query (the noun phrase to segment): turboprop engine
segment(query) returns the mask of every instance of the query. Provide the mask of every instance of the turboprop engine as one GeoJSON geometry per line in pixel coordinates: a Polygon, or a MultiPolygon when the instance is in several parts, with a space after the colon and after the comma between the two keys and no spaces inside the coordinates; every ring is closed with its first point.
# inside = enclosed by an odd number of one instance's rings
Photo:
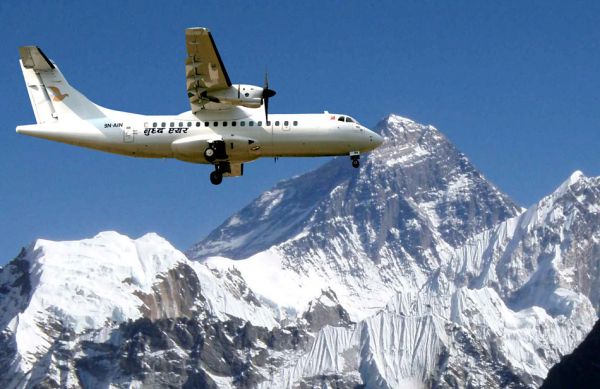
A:
{"type": "Polygon", "coordinates": [[[268,76],[265,72],[265,80],[264,87],[242,84],[233,85],[225,89],[215,90],[210,92],[206,90],[199,94],[199,98],[207,102],[242,106],[250,108],[257,108],[264,106],[266,119],[268,122],[268,115],[269,99],[277,94],[275,91],[269,88],[268,80],[268,76]]]}
{"type": "Polygon", "coordinates": [[[210,94],[206,91],[201,93],[200,97],[211,102],[219,103],[242,106],[250,108],[258,108],[262,106],[264,89],[258,86],[242,84],[233,85],[229,88],[210,92],[210,94]]]}

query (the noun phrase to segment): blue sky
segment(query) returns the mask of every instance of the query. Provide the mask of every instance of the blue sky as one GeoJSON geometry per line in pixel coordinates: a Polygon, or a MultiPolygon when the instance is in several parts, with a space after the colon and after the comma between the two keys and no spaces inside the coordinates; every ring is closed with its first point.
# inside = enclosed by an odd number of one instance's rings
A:
{"type": "Polygon", "coordinates": [[[18,45],[37,44],[58,63],[69,82],[98,104],[120,110],[152,114],[180,113],[189,109],[184,83],[184,28],[203,25],[212,31],[232,81],[260,85],[267,67],[272,88],[279,92],[271,103],[271,113],[331,111],[349,113],[369,127],[391,112],[436,126],[493,182],[521,205],[528,206],[550,192],[577,168],[591,176],[600,175],[600,2],[564,1],[470,1],[270,2],[195,1],[167,2],[135,1],[72,2],[68,1],[0,2],[0,65],[1,85],[0,110],[4,122],[0,163],[0,265],[15,257],[21,247],[39,237],[56,240],[81,239],[105,230],[116,230],[135,238],[153,230],[184,250],[237,210],[278,181],[321,165],[326,159],[297,159],[263,160],[247,165],[244,178],[226,180],[217,188],[208,183],[209,167],[168,160],[131,159],[17,135],[15,125],[35,122],[18,65],[18,45]]]}

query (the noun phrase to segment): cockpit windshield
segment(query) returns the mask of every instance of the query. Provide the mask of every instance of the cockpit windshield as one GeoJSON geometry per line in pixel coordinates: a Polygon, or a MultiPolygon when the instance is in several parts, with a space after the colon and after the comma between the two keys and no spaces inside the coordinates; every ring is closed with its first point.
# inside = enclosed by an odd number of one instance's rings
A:
{"type": "Polygon", "coordinates": [[[350,117],[346,116],[340,116],[338,119],[338,121],[350,123],[354,123],[359,124],[356,120],[350,117]]]}

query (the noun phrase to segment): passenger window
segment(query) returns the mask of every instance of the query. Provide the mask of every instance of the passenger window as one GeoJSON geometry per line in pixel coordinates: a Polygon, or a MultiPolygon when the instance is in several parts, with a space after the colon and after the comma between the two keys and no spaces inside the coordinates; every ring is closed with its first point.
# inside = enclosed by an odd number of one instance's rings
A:
{"type": "Polygon", "coordinates": [[[236,121],[232,121],[231,125],[234,126],[236,126],[237,122],[236,121]]]}
{"type": "Polygon", "coordinates": [[[289,126],[289,122],[288,121],[284,121],[284,126],[289,126]]]}
{"type": "Polygon", "coordinates": [[[216,120],[213,124],[214,127],[217,127],[218,126],[218,122],[216,120]]]}
{"type": "Polygon", "coordinates": [[[275,126],[279,126],[280,124],[280,122],[279,121],[275,121],[275,126]]]}
{"type": "Polygon", "coordinates": [[[257,126],[262,126],[262,121],[258,121],[257,124],[257,126]]]}
{"type": "Polygon", "coordinates": [[[157,123],[155,121],[153,124],[153,127],[157,127],[157,123]]]}
{"type": "Polygon", "coordinates": [[[298,124],[298,121],[294,121],[293,124],[295,126],[299,125],[298,124]]]}
{"type": "Polygon", "coordinates": [[[196,127],[199,127],[201,124],[202,123],[198,121],[197,123],[196,121],[196,127]]]}
{"type": "Polygon", "coordinates": [[[166,127],[166,123],[164,122],[162,122],[161,125],[161,127],[166,127]]]}
{"type": "Polygon", "coordinates": [[[223,121],[223,123],[222,123],[224,127],[227,126],[227,121],[223,121]]]}
{"type": "Polygon", "coordinates": [[[192,125],[191,121],[190,123],[189,121],[187,124],[188,127],[191,127],[192,125]]]}
{"type": "Polygon", "coordinates": [[[254,121],[249,121],[249,126],[254,126],[254,121]]]}
{"type": "Polygon", "coordinates": [[[170,125],[170,127],[174,127],[174,122],[171,122],[170,125]]]}
{"type": "Polygon", "coordinates": [[[244,127],[245,125],[245,121],[241,121],[240,124],[240,126],[244,127]]]}
{"type": "Polygon", "coordinates": [[[205,127],[208,127],[209,126],[209,122],[207,121],[205,122],[204,123],[205,127]]]}
{"type": "Polygon", "coordinates": [[[266,124],[266,126],[271,126],[271,121],[267,121],[266,124]]]}

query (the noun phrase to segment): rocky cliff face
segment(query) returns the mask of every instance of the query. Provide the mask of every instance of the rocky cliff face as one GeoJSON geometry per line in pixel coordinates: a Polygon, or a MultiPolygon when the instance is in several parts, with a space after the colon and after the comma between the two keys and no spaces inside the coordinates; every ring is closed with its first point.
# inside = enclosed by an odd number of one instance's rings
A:
{"type": "Polygon", "coordinates": [[[362,160],[361,170],[355,171],[346,158],[339,158],[308,174],[282,182],[247,206],[183,255],[153,233],[136,240],[114,233],[103,233],[92,239],[76,242],[36,242],[0,271],[0,383],[3,387],[52,386],[127,387],[140,385],[178,387],[354,387],[385,388],[408,387],[535,387],[541,383],[548,369],[582,340],[597,318],[600,247],[600,180],[576,172],[553,193],[524,211],[490,183],[434,128],[392,115],[378,125],[387,142],[362,160]]]}

